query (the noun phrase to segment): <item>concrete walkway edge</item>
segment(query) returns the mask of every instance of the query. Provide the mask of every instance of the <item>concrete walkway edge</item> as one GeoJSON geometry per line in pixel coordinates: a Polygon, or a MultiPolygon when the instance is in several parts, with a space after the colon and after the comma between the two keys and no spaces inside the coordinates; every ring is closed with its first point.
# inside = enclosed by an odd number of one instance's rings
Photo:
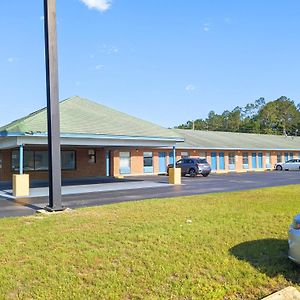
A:
{"type": "Polygon", "coordinates": [[[279,291],[264,298],[261,300],[299,300],[300,298],[300,292],[295,288],[291,286],[289,286],[279,291]]]}

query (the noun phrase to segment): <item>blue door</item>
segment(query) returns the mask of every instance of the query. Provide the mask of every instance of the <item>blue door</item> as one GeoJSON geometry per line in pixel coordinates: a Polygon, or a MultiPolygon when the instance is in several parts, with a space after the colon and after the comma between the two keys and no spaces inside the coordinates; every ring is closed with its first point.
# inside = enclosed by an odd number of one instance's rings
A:
{"type": "Polygon", "coordinates": [[[289,159],[289,154],[287,153],[284,154],[285,158],[285,161],[288,161],[289,159]]]}
{"type": "Polygon", "coordinates": [[[211,152],[211,168],[212,170],[216,170],[217,168],[217,156],[216,152],[211,152]]]}
{"type": "Polygon", "coordinates": [[[173,164],[174,162],[174,157],[173,152],[172,150],[169,154],[169,164],[173,164]]]}
{"type": "Polygon", "coordinates": [[[263,168],[263,153],[258,153],[258,168],[263,168]]]}
{"type": "Polygon", "coordinates": [[[224,152],[220,152],[219,155],[219,169],[221,170],[225,170],[225,163],[224,156],[224,152]]]}
{"type": "Polygon", "coordinates": [[[290,159],[293,159],[293,153],[291,151],[290,155],[290,159]]]}
{"type": "Polygon", "coordinates": [[[159,173],[165,173],[166,171],[166,153],[164,152],[160,152],[158,153],[159,157],[159,173]]]}
{"type": "Polygon", "coordinates": [[[106,175],[107,177],[110,176],[110,151],[106,151],[106,175]]]}
{"type": "Polygon", "coordinates": [[[257,160],[256,153],[252,153],[252,167],[253,169],[257,168],[257,160]]]}

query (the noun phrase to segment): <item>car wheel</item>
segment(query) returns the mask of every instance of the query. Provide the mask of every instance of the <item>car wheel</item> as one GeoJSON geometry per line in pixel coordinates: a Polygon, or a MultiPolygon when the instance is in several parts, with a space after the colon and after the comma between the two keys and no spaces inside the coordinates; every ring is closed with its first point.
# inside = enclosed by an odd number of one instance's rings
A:
{"type": "Polygon", "coordinates": [[[189,173],[190,177],[195,177],[196,175],[196,173],[195,168],[194,170],[193,168],[189,170],[189,173]]]}
{"type": "Polygon", "coordinates": [[[206,177],[210,174],[206,173],[201,175],[203,175],[203,177],[206,177]]]}
{"type": "Polygon", "coordinates": [[[283,170],[282,166],[278,165],[276,167],[277,172],[278,171],[282,171],[283,170]]]}

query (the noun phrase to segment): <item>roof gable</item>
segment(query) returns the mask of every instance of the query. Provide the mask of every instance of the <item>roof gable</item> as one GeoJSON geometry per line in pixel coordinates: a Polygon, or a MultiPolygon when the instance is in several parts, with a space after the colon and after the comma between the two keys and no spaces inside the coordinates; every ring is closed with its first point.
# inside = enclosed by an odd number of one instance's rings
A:
{"type": "MultiPolygon", "coordinates": [[[[177,138],[178,134],[161,126],[155,124],[129,115],[89,100],[75,96],[60,102],[60,122],[61,134],[88,134],[105,135],[122,136],[145,137],[150,137],[177,138]]],[[[47,114],[46,107],[18,120],[0,128],[0,132],[15,133],[47,133],[47,114]]]]}

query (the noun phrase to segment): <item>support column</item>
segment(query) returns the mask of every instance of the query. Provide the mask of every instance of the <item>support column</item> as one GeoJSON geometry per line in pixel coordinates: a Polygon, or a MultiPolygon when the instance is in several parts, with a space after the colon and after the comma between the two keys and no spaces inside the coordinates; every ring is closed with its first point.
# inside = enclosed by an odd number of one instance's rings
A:
{"type": "Polygon", "coordinates": [[[176,148],[174,144],[173,149],[173,167],[175,170],[176,166],[176,148]]]}
{"type": "Polygon", "coordinates": [[[174,144],[173,149],[173,159],[174,157],[173,163],[173,167],[169,169],[169,184],[181,184],[181,168],[176,168],[176,148],[174,144]]]}
{"type": "Polygon", "coordinates": [[[19,174],[13,174],[13,196],[16,197],[28,197],[29,195],[29,174],[24,174],[24,163],[23,165],[24,157],[24,146],[22,143],[19,148],[19,174]]]}
{"type": "Polygon", "coordinates": [[[24,168],[23,164],[24,160],[24,145],[22,145],[24,144],[20,145],[19,152],[19,174],[22,175],[23,175],[24,168]]]}
{"type": "Polygon", "coordinates": [[[45,50],[46,72],[47,102],[48,139],[49,182],[49,205],[45,208],[50,211],[59,211],[63,209],[62,205],[61,188],[61,161],[60,138],[60,126],[59,103],[58,72],[57,42],[56,19],[56,0],[44,0],[44,16],[45,38],[45,50]]]}

